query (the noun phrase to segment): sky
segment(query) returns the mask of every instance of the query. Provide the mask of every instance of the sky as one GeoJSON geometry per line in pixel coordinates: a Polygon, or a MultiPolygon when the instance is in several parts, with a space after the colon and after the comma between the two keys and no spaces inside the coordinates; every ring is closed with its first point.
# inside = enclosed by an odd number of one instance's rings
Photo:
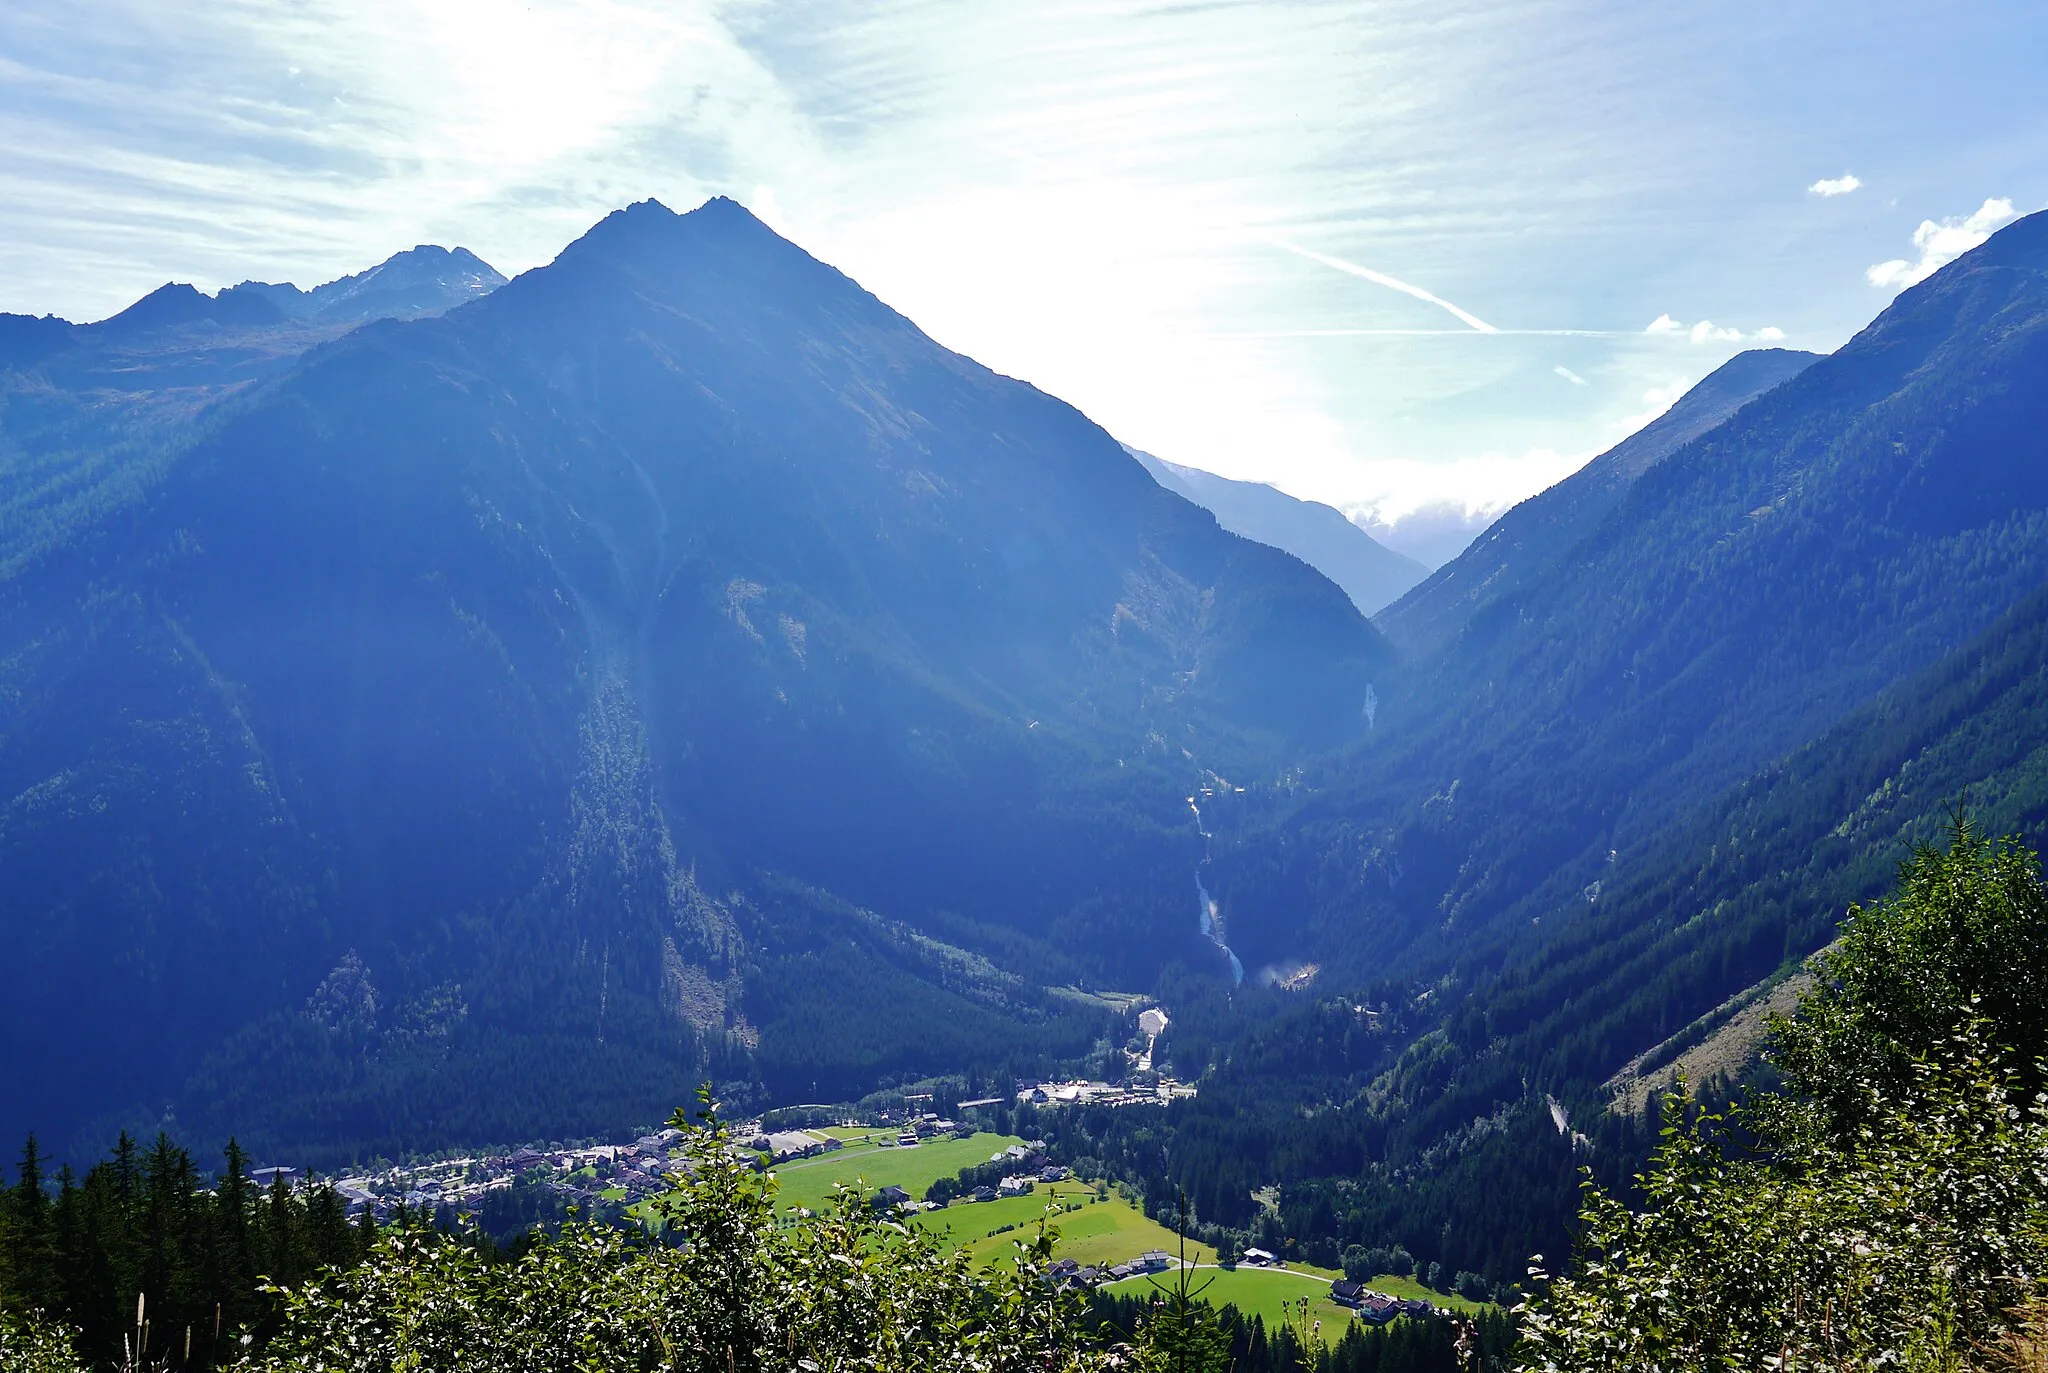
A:
{"type": "Polygon", "coordinates": [[[1501,509],[1570,473],[1746,346],[1835,349],[1904,288],[2012,218],[2048,205],[2048,5],[1804,0],[1306,3],[850,0],[432,0],[9,0],[0,9],[0,310],[102,318],[165,281],[332,280],[423,241],[470,248],[509,274],[542,264],[610,209],[651,195],[679,210],[727,193],[962,352],[1071,401],[1126,442],[1172,460],[1331,503],[1433,563],[1501,509]]]}

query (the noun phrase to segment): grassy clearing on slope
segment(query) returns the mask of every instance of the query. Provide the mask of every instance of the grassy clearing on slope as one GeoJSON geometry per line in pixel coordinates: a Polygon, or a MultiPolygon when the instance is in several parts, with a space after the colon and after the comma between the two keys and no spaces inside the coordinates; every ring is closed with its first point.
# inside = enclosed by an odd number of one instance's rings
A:
{"type": "MultiPolygon", "coordinates": [[[[1329,1300],[1330,1284],[1313,1276],[1279,1269],[1240,1268],[1236,1269],[1204,1269],[1193,1275],[1193,1285],[1200,1290],[1200,1297],[1215,1308],[1234,1305],[1247,1317],[1260,1316],[1270,1332],[1290,1316],[1289,1305],[1303,1296],[1310,1300],[1309,1319],[1321,1322],[1325,1341],[1333,1344],[1353,1318],[1351,1311],[1329,1300]]],[[[1153,1284],[1168,1286],[1177,1279],[1170,1271],[1147,1278],[1134,1278],[1110,1285],[1108,1290],[1122,1296],[1146,1295],[1155,1290],[1153,1284]]]]}
{"type": "MultiPolygon", "coordinates": [[[[982,1262],[1009,1262],[1014,1241],[1031,1239],[1041,1217],[1060,1233],[1054,1254],[1087,1265],[1106,1265],[1126,1261],[1154,1248],[1176,1253],[1178,1240],[1172,1231],[1147,1218],[1140,1209],[1113,1192],[1099,1202],[1090,1183],[1069,1182],[1038,1187],[1032,1194],[985,1203],[959,1203],[921,1217],[919,1222],[935,1234],[946,1235],[982,1262]],[[1014,1229],[993,1234],[1005,1225],[1014,1229]]],[[[1213,1262],[1212,1251],[1190,1242],[1187,1252],[1192,1260],[1213,1262]]]]}
{"type": "MultiPolygon", "coordinates": [[[[1201,1298],[1216,1308],[1234,1304],[1244,1316],[1260,1315],[1269,1331],[1291,1315],[1290,1304],[1303,1297],[1309,1298],[1308,1319],[1321,1322],[1324,1341],[1334,1344],[1355,1317],[1353,1311],[1330,1300],[1330,1284],[1323,1270],[1241,1268],[1231,1269],[1203,1269],[1194,1275],[1195,1286],[1202,1287],[1201,1298]]],[[[1480,1304],[1432,1290],[1411,1279],[1382,1274],[1365,1284],[1372,1291],[1399,1298],[1428,1300],[1438,1307],[1468,1313],[1481,1309],[1480,1304]]],[[[1109,1285],[1107,1290],[1123,1296],[1144,1295],[1154,1290],[1145,1278],[1133,1278],[1109,1285]]],[[[1169,1272],[1152,1275],[1152,1281],[1165,1286],[1177,1276],[1169,1272]]]]}
{"type": "Polygon", "coordinates": [[[1011,1136],[980,1132],[965,1139],[939,1138],[913,1146],[880,1147],[875,1141],[895,1138],[893,1132],[875,1131],[857,1134],[843,1150],[775,1165],[773,1172],[778,1184],[777,1208],[799,1206],[819,1211],[828,1204],[836,1184],[863,1184],[870,1193],[884,1186],[901,1186],[916,1200],[939,1178],[955,1176],[963,1167],[987,1163],[992,1155],[1020,1141],[1011,1136]]]}

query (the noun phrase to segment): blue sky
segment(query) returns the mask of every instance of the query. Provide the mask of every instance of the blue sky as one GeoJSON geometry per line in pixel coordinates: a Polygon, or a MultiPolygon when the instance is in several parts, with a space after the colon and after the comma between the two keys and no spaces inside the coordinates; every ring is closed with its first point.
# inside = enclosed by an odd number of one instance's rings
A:
{"type": "Polygon", "coordinates": [[[1760,341],[1833,349],[1913,277],[2008,217],[2048,204],[2048,7],[2035,3],[1372,3],[792,3],[607,0],[401,4],[383,0],[10,0],[0,11],[0,309],[101,317],[164,281],[327,280],[419,242],[462,243],[510,273],[541,263],[610,207],[652,194],[680,209],[726,192],[966,353],[1072,400],[1126,441],[1178,461],[1257,480],[1417,530],[1481,518],[1605,448],[1735,351],[1760,341]]]}

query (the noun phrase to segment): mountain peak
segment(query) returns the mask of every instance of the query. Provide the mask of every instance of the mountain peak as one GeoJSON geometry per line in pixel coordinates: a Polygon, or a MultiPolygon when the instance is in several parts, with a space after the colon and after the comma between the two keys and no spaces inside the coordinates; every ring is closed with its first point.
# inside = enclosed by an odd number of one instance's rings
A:
{"type": "Polygon", "coordinates": [[[334,280],[301,295],[294,314],[326,320],[344,320],[440,313],[492,292],[507,281],[501,273],[466,248],[424,244],[396,254],[364,272],[334,280]]]}
{"type": "Polygon", "coordinates": [[[611,212],[565,249],[557,260],[567,262],[592,253],[615,259],[632,260],[650,265],[671,255],[705,243],[737,244],[786,242],[740,202],[717,195],[691,211],[679,214],[652,197],[611,212]]]}
{"type": "Polygon", "coordinates": [[[210,297],[189,283],[172,282],[155,289],[124,310],[91,326],[108,333],[125,336],[158,329],[206,322],[243,325],[277,323],[286,317],[275,303],[260,296],[223,291],[219,297],[210,297]]]}

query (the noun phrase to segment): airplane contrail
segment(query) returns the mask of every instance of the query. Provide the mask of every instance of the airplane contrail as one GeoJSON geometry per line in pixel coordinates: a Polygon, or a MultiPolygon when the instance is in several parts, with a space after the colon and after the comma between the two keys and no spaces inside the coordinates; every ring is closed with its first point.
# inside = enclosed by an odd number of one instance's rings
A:
{"type": "Polygon", "coordinates": [[[1267,240],[1273,245],[1307,259],[1378,284],[1440,307],[1476,331],[1489,334],[1502,332],[1494,326],[1456,305],[1422,288],[1366,267],[1307,249],[1281,238],[1274,237],[1267,240]]]}

